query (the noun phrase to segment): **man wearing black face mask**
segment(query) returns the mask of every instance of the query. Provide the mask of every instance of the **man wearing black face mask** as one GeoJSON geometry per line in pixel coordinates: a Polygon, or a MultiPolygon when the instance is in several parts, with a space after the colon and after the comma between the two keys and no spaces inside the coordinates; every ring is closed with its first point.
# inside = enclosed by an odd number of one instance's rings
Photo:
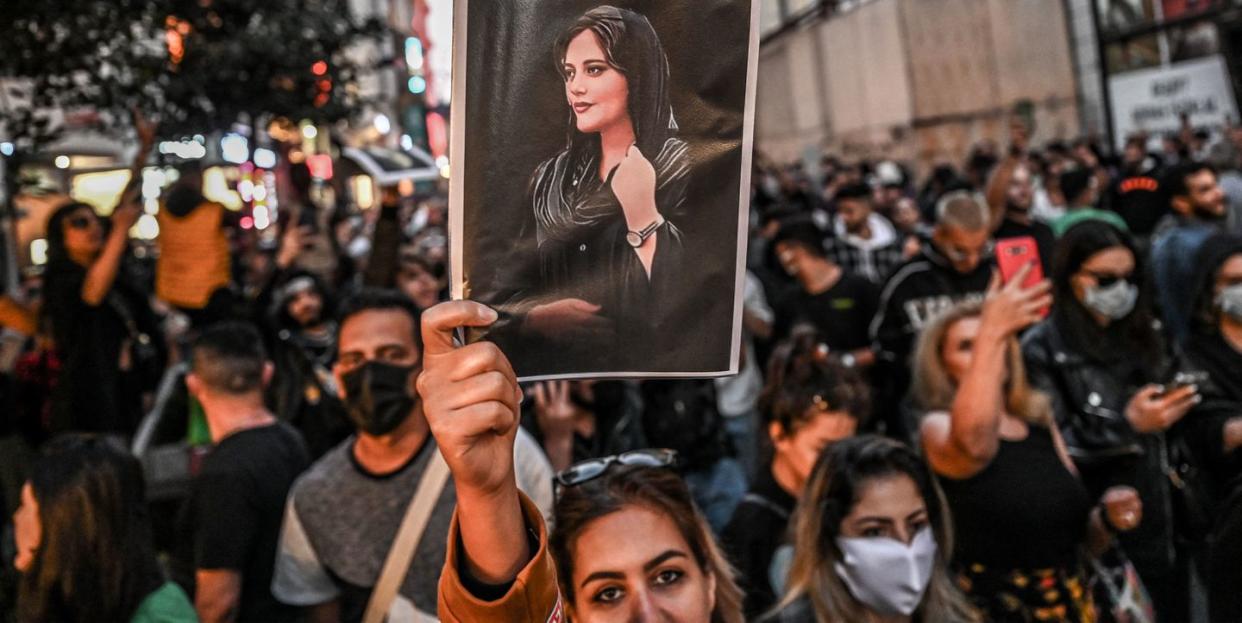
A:
{"type": "Polygon", "coordinates": [[[1219,185],[1216,171],[1209,164],[1188,162],[1171,167],[1161,185],[1167,194],[1172,211],[1159,225],[1153,237],[1152,252],[1152,266],[1158,302],[1164,323],[1173,338],[1180,344],[1188,335],[1192,298],[1191,283],[1196,272],[1195,257],[1204,241],[1214,234],[1222,231],[1227,213],[1224,194],[1219,185]]]}
{"type": "MultiPolygon", "coordinates": [[[[294,486],[289,498],[272,587],[273,594],[283,602],[311,608],[312,620],[361,621],[408,506],[438,454],[415,387],[422,365],[422,346],[418,334],[419,311],[406,297],[393,291],[366,290],[346,302],[339,316],[338,355],[333,371],[349,418],[358,432],[321,458],[294,486]]],[[[429,620],[436,611],[436,589],[447,546],[445,537],[457,498],[451,483],[440,490],[409,567],[392,602],[384,608],[392,620],[429,620]]],[[[518,484],[545,513],[550,515],[552,470],[530,435],[519,434],[514,453],[518,484]]]]}

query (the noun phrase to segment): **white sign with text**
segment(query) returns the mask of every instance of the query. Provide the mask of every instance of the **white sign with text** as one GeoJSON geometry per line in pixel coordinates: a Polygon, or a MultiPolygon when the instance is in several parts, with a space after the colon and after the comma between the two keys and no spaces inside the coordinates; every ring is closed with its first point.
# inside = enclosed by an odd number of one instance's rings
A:
{"type": "Polygon", "coordinates": [[[1196,128],[1220,126],[1230,119],[1237,120],[1237,108],[1226,65],[1221,55],[1213,56],[1163,67],[1129,72],[1111,77],[1109,83],[1111,93],[1115,135],[1120,147],[1129,136],[1141,131],[1152,135],[1180,130],[1182,113],[1189,115],[1191,125],[1196,128]]]}

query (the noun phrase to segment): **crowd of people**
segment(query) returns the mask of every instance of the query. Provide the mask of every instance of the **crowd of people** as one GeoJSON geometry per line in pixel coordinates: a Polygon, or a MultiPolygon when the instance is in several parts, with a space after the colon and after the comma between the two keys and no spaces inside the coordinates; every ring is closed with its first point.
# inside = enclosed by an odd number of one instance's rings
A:
{"type": "MultiPolygon", "coordinates": [[[[25,283],[25,299],[0,298],[0,326],[28,337],[26,352],[3,378],[2,495],[13,524],[0,582],[0,619],[22,621],[578,621],[1061,622],[1242,620],[1242,265],[1242,128],[1169,136],[1157,151],[1135,136],[1118,155],[1090,140],[1033,147],[1020,121],[1006,150],[980,143],[965,163],[935,166],[921,186],[901,163],[824,159],[814,167],[759,165],[754,173],[739,375],[716,380],[517,382],[505,352],[491,342],[455,343],[456,329],[492,325],[497,312],[472,301],[447,301],[444,197],[384,192],[382,204],[363,212],[296,163],[282,173],[282,218],[267,235],[240,226],[232,212],[204,198],[197,169],[187,165],[160,199],[158,260],[133,254],[127,232],[141,212],[141,188],[131,186],[106,220],[89,205],[67,202],[47,220],[48,264],[25,283]],[[167,467],[129,446],[145,434],[182,448],[188,486],[173,504],[149,502],[167,467]]],[[[154,134],[141,126],[140,166],[154,134]]]]}

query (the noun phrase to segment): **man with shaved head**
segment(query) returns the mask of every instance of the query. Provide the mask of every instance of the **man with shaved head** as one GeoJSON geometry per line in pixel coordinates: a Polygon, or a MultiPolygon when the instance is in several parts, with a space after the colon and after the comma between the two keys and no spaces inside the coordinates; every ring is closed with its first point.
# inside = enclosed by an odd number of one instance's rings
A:
{"type": "Polygon", "coordinates": [[[192,546],[196,608],[202,621],[297,621],[298,611],[275,600],[270,589],[285,500],[294,481],[309,465],[309,457],[300,434],[289,425],[277,420],[264,406],[263,391],[272,376],[273,365],[268,362],[257,329],[241,323],[221,323],[206,329],[194,343],[191,358],[192,369],[186,378],[187,389],[203,408],[214,446],[193,483],[191,497],[180,524],[192,546]]]}
{"type": "Polygon", "coordinates": [[[936,205],[936,222],[931,240],[915,257],[896,268],[881,291],[879,311],[869,328],[878,356],[877,378],[884,379],[886,384],[877,394],[883,399],[877,403],[878,414],[889,426],[889,434],[900,437],[909,433],[898,411],[910,383],[910,359],[914,341],[921,330],[940,313],[965,300],[981,300],[989,282],[993,268],[990,212],[983,199],[969,192],[957,191],[946,194],[936,205]]]}

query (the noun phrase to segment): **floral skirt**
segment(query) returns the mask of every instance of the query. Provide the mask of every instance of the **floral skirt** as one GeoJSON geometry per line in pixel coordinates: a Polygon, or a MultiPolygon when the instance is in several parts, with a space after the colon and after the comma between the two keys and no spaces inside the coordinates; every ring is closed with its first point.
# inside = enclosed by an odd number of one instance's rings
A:
{"type": "Polygon", "coordinates": [[[1081,569],[1069,568],[1001,570],[991,569],[979,564],[970,564],[960,570],[957,577],[959,586],[985,615],[986,620],[1001,623],[1053,622],[1058,623],[1098,623],[1097,613],[1091,594],[1087,587],[1086,575],[1081,569]]]}

